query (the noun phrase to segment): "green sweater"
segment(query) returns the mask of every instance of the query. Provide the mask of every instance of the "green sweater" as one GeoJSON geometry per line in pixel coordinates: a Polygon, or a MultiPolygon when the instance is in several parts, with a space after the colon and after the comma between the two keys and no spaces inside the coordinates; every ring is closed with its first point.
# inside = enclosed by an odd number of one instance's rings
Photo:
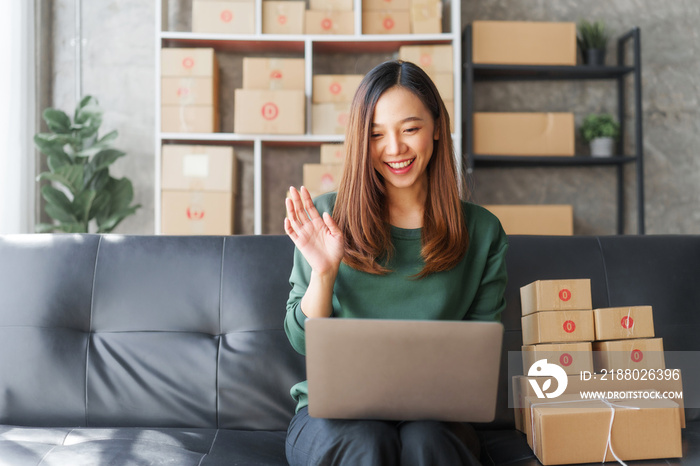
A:
{"type": "MultiPolygon", "coordinates": [[[[427,320],[459,320],[500,321],[500,316],[505,307],[504,293],[507,279],[505,257],[508,245],[507,238],[497,218],[484,208],[467,202],[462,202],[469,235],[469,247],[462,261],[451,270],[432,274],[422,279],[411,278],[422,270],[424,263],[420,255],[421,245],[421,229],[403,229],[391,226],[391,233],[395,253],[388,266],[393,272],[386,275],[375,275],[361,272],[341,263],[334,287],[332,317],[427,320]]],[[[305,354],[305,317],[300,305],[310,280],[311,268],[298,250],[295,250],[293,269],[290,278],[291,290],[288,301],[284,327],[292,345],[300,354],[305,354]]],[[[307,405],[307,384],[305,380],[292,387],[291,395],[297,402],[297,411],[307,405]]],[[[332,212],[335,201],[335,192],[318,197],[314,202],[319,212],[332,212]]]]}

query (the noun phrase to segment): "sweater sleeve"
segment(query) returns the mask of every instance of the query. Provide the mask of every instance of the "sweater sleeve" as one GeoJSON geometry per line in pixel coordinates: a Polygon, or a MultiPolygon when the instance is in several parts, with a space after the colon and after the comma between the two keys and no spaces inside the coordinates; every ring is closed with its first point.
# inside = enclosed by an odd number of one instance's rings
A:
{"type": "Polygon", "coordinates": [[[506,308],[505,291],[507,282],[506,255],[508,247],[508,239],[499,222],[498,231],[490,246],[483,272],[476,295],[466,316],[466,320],[487,321],[500,321],[502,313],[506,308]]]}
{"type": "Polygon", "coordinates": [[[284,324],[285,331],[293,348],[302,355],[305,354],[305,323],[306,317],[301,309],[301,302],[310,281],[311,269],[301,253],[295,247],[293,268],[290,277],[290,281],[291,289],[287,303],[284,324]]]}

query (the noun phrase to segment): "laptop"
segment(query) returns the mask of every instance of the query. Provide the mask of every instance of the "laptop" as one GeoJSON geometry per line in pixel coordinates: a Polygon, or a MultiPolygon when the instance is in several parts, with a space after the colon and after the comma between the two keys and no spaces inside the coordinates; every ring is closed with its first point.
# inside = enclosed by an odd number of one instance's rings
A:
{"type": "Polygon", "coordinates": [[[312,417],[344,419],[427,420],[463,422],[491,422],[495,414],[504,325],[496,322],[432,321],[329,318],[319,318],[306,321],[306,363],[308,386],[309,413],[312,417]]]}

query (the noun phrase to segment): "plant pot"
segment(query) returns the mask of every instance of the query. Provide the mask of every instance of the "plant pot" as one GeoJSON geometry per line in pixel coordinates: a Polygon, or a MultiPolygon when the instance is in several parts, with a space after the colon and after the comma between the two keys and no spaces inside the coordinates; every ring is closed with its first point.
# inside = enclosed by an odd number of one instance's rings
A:
{"type": "Polygon", "coordinates": [[[605,62],[606,49],[585,49],[583,56],[585,65],[602,66],[606,63],[605,62]]]}
{"type": "Polygon", "coordinates": [[[609,157],[613,155],[614,147],[614,139],[609,137],[603,137],[601,138],[596,138],[590,141],[590,146],[591,156],[596,157],[609,157]]]}

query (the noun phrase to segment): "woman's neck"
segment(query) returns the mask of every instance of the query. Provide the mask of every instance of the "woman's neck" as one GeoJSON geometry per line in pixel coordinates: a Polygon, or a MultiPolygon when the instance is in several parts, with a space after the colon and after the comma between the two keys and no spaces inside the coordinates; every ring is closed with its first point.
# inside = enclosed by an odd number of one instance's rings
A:
{"type": "Polygon", "coordinates": [[[427,196],[427,190],[425,186],[417,186],[416,189],[393,189],[389,188],[387,194],[389,217],[390,224],[396,227],[410,229],[421,228],[423,224],[424,209],[427,196]]]}

